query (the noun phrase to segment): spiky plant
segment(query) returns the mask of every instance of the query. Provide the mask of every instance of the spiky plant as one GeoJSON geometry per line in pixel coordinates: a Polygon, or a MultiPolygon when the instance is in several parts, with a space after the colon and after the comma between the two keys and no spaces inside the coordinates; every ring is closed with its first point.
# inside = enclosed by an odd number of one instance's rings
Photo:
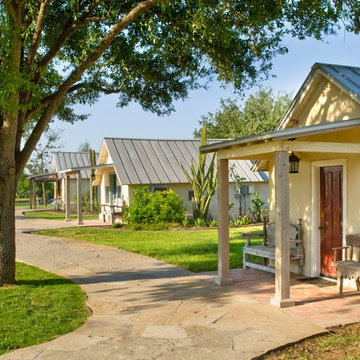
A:
{"type": "MultiPolygon", "coordinates": [[[[217,187],[217,171],[215,171],[215,153],[212,157],[208,168],[206,170],[206,154],[203,154],[199,151],[197,168],[192,157],[190,167],[190,175],[181,164],[181,167],[187,179],[192,186],[194,194],[192,201],[193,209],[193,214],[194,220],[199,218],[208,221],[210,203],[211,199],[215,192],[217,187]]],[[[204,125],[201,134],[200,147],[206,145],[207,143],[206,125],[204,125]]]]}

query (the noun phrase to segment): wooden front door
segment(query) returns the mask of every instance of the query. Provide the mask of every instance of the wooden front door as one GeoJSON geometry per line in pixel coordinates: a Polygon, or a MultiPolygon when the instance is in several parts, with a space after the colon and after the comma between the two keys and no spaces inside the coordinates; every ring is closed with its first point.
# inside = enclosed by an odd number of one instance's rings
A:
{"type": "Polygon", "coordinates": [[[320,189],[321,193],[320,200],[320,213],[321,253],[321,274],[327,276],[336,276],[336,271],[331,265],[333,258],[333,252],[332,248],[342,246],[342,240],[343,236],[342,231],[343,207],[342,194],[342,178],[343,171],[342,166],[332,166],[330,167],[324,167],[320,168],[320,189]]]}

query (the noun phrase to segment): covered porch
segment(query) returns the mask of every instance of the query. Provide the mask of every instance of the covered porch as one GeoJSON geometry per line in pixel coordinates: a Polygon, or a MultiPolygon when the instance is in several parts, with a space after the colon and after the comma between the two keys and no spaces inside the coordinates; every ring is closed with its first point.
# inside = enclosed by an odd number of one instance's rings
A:
{"type": "MultiPolygon", "coordinates": [[[[70,205],[71,205],[70,192],[70,180],[71,176],[76,176],[76,184],[77,212],[77,225],[83,225],[83,221],[82,198],[82,177],[81,172],[85,170],[94,170],[112,167],[112,164],[106,164],[102,165],[96,165],[77,167],[70,168],[63,170],[59,172],[65,175],[65,196],[64,200],[65,210],[65,222],[71,221],[70,214],[71,210],[70,205]]],[[[95,179],[95,175],[94,178],[90,180],[91,184],[95,179]]]]}
{"type": "Polygon", "coordinates": [[[320,241],[326,230],[321,222],[320,211],[321,194],[320,189],[320,173],[322,168],[329,166],[341,166],[341,216],[338,220],[341,231],[340,240],[344,245],[346,234],[360,232],[360,224],[358,220],[360,202],[355,201],[358,191],[355,185],[360,175],[360,118],[287,129],[226,141],[201,147],[203,153],[217,152],[219,185],[218,192],[219,220],[218,243],[218,269],[217,282],[221,285],[231,284],[233,280],[229,265],[229,235],[228,160],[233,159],[257,160],[256,170],[268,170],[270,174],[269,179],[270,193],[270,221],[275,221],[275,282],[274,295],[269,302],[280,307],[292,307],[295,303],[290,291],[291,284],[290,279],[289,223],[296,223],[296,219],[302,218],[304,223],[305,269],[305,276],[319,276],[322,272],[320,261],[320,241]],[[294,154],[301,160],[298,174],[289,174],[289,154],[294,154]],[[354,174],[348,175],[350,167],[354,174]]]}
{"type": "Polygon", "coordinates": [[[44,206],[46,207],[47,206],[46,199],[46,195],[44,192],[45,188],[45,184],[48,182],[53,182],[54,184],[54,201],[56,201],[59,196],[60,186],[60,180],[58,177],[57,173],[48,173],[44,174],[36,175],[29,177],[29,208],[32,209],[36,210],[37,205],[36,192],[36,183],[41,183],[43,186],[43,198],[44,206]]]}

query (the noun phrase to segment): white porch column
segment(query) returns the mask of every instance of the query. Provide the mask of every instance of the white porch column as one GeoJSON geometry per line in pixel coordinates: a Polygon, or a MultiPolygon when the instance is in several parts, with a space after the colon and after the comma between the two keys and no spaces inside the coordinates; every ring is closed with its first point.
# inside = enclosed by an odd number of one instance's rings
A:
{"type": "Polygon", "coordinates": [[[228,166],[228,159],[217,159],[218,169],[218,277],[216,281],[219,285],[225,285],[233,282],[230,276],[229,240],[229,199],[228,166]]]}
{"type": "Polygon", "coordinates": [[[271,304],[280,307],[285,307],[294,306],[295,302],[290,299],[290,257],[289,234],[289,224],[290,220],[289,211],[289,155],[287,150],[283,150],[274,152],[275,188],[275,243],[276,247],[275,252],[275,297],[271,299],[271,304]]]}
{"type": "Polygon", "coordinates": [[[32,180],[29,180],[29,209],[32,209],[33,207],[33,202],[32,187],[32,180]]]}
{"type": "Polygon", "coordinates": [[[71,220],[70,217],[70,176],[66,174],[65,181],[65,193],[64,191],[65,197],[65,221],[69,221],[71,220]]]}
{"type": "Polygon", "coordinates": [[[32,182],[32,188],[33,204],[33,208],[35,211],[37,206],[36,202],[37,198],[36,200],[36,183],[34,179],[32,182]]]}
{"type": "Polygon", "coordinates": [[[78,171],[77,176],[77,209],[78,221],[78,225],[82,225],[83,224],[82,217],[82,180],[81,171],[78,171]]]}

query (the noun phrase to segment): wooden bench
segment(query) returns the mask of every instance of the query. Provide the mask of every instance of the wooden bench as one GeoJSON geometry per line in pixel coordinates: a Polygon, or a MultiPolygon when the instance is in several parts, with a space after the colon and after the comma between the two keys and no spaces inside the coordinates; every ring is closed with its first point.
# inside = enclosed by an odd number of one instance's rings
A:
{"type": "Polygon", "coordinates": [[[106,215],[108,212],[106,211],[106,207],[109,207],[110,209],[111,223],[114,224],[115,220],[115,219],[117,216],[121,218],[122,218],[123,213],[122,206],[118,205],[101,204],[101,207],[103,207],[103,212],[102,210],[103,216],[103,222],[106,222],[106,215]]]}
{"type": "Polygon", "coordinates": [[[331,264],[336,268],[337,274],[338,289],[340,294],[344,293],[343,292],[343,279],[346,278],[355,280],[358,292],[360,289],[360,260],[353,261],[354,247],[360,248],[360,234],[350,234],[346,236],[346,244],[345,246],[333,248],[334,252],[334,260],[331,264]],[[338,257],[338,250],[344,251],[345,259],[337,261],[338,257]]]}
{"type": "MultiPolygon", "coordinates": [[[[243,269],[254,268],[275,273],[275,268],[269,265],[269,260],[275,260],[275,223],[270,223],[264,222],[263,229],[263,233],[255,233],[241,234],[241,236],[247,237],[247,242],[243,249],[243,269]],[[251,245],[251,238],[254,236],[263,236],[263,241],[262,245],[251,245]],[[260,257],[262,260],[262,264],[249,261],[249,255],[254,255],[260,257]]],[[[299,218],[297,226],[290,224],[290,260],[296,260],[298,265],[298,270],[299,274],[303,274],[304,256],[304,249],[302,237],[302,220],[299,218]]]]}

